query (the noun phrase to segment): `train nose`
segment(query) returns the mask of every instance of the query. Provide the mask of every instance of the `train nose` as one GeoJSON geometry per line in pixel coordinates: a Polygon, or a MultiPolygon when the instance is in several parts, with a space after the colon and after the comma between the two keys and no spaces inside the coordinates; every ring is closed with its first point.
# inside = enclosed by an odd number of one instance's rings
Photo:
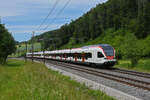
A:
{"type": "Polygon", "coordinates": [[[110,60],[114,59],[114,56],[107,56],[107,59],[110,60]]]}

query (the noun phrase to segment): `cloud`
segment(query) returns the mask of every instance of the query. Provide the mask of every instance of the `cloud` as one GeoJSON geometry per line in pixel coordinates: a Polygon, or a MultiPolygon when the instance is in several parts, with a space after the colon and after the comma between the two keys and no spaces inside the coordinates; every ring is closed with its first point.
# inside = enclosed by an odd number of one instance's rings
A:
{"type": "MultiPolygon", "coordinates": [[[[37,25],[33,26],[35,25],[19,25],[13,26],[15,25],[11,26],[12,25],[6,25],[6,26],[9,30],[9,31],[13,33],[11,34],[15,34],[13,35],[18,34],[30,33],[38,27],[37,25]]],[[[62,26],[62,24],[53,24],[49,25],[49,26],[47,30],[44,30],[36,31],[36,34],[40,34],[40,33],[45,31],[57,29],[57,28],[62,26]]],[[[46,27],[48,25],[43,25],[43,27],[46,27]]]]}
{"type": "Polygon", "coordinates": [[[1,14],[0,16],[4,17],[9,16],[13,16],[24,15],[30,11],[30,10],[32,11],[33,9],[42,8],[50,7],[48,6],[49,4],[52,5],[49,1],[50,0],[14,0],[10,2],[10,0],[4,0],[2,1],[1,1],[0,5],[1,9],[0,10],[1,14]]]}
{"type": "MultiPolygon", "coordinates": [[[[10,0],[2,0],[0,4],[1,9],[0,10],[0,16],[2,16],[2,22],[6,24],[6,26],[10,32],[12,32],[15,39],[20,41],[23,40],[24,36],[24,34],[21,38],[21,34],[30,33],[34,30],[40,25],[42,21],[51,9],[54,4],[57,1],[55,0],[14,0],[10,2],[10,0]],[[18,34],[20,35],[18,38],[18,34]]],[[[96,6],[96,4],[108,1],[106,0],[72,0],[62,13],[58,16],[57,17],[55,22],[51,23],[53,19],[59,11],[64,5],[68,0],[59,0],[59,4],[57,6],[55,10],[52,14],[48,19],[43,27],[45,27],[46,24],[50,24],[50,25],[47,30],[43,30],[46,31],[56,29],[60,27],[62,25],[71,21],[71,19],[76,19],[81,16],[92,8],[96,6]]],[[[43,31],[38,31],[37,34],[39,34],[44,31],[42,30],[43,31]]]]}
{"type": "MultiPolygon", "coordinates": [[[[10,0],[4,0],[2,1],[1,1],[0,5],[1,9],[0,10],[1,14],[0,16],[4,17],[9,16],[15,16],[28,14],[32,12],[38,12],[39,9],[47,10],[50,9],[55,2],[57,0],[14,0],[10,2],[10,0]]],[[[69,4],[68,8],[81,8],[81,9],[85,6],[90,5],[88,6],[95,4],[105,2],[108,0],[79,0],[81,1],[75,0],[71,0],[70,4],[69,4]]],[[[69,0],[59,0],[59,5],[58,3],[57,9],[59,9],[69,0]]]]}
{"type": "MultiPolygon", "coordinates": [[[[32,33],[33,29],[36,29],[37,27],[37,25],[33,26],[35,25],[21,25],[11,26],[7,25],[6,27],[10,29],[9,30],[12,34],[13,36],[16,40],[22,42],[20,41],[25,41],[30,39],[32,37],[32,33]]],[[[52,24],[51,26],[50,24],[47,30],[43,30],[37,31],[36,30],[35,35],[38,35],[42,33],[47,31],[56,29],[61,26],[63,25],[61,24],[52,24]]],[[[44,25],[44,27],[46,26],[48,25],[44,25]]]]}

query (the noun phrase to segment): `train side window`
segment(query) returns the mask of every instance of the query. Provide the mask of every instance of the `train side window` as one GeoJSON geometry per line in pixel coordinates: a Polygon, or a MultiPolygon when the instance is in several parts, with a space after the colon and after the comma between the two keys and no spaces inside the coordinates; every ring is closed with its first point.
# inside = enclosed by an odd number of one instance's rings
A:
{"type": "Polygon", "coordinates": [[[79,58],[79,53],[76,53],[78,60],[79,58]]]}
{"type": "Polygon", "coordinates": [[[69,53],[69,57],[72,57],[72,55],[73,54],[69,53]]]}
{"type": "Polygon", "coordinates": [[[80,53],[79,52],[77,58],[80,59],[81,59],[82,54],[80,53]]]}
{"type": "Polygon", "coordinates": [[[85,53],[85,59],[92,58],[92,53],[85,53]]]}
{"type": "Polygon", "coordinates": [[[66,53],[66,58],[68,58],[68,53],[66,53]]]}
{"type": "Polygon", "coordinates": [[[67,57],[70,57],[70,53],[69,54],[68,52],[67,57]]]}
{"type": "Polygon", "coordinates": [[[71,57],[71,53],[69,53],[69,57],[71,57]]]}
{"type": "Polygon", "coordinates": [[[63,58],[65,58],[65,54],[66,53],[62,54],[63,58]]]}
{"type": "Polygon", "coordinates": [[[72,53],[69,55],[73,58],[74,58],[74,54],[72,53]]]}
{"type": "Polygon", "coordinates": [[[71,52],[71,57],[74,58],[74,54],[72,53],[71,52]]]}
{"type": "Polygon", "coordinates": [[[105,56],[100,52],[97,53],[98,58],[101,58],[105,56]]]}
{"type": "Polygon", "coordinates": [[[80,59],[82,58],[82,54],[80,52],[80,57],[79,55],[80,59]]]}
{"type": "Polygon", "coordinates": [[[88,53],[88,58],[92,58],[92,53],[88,53]]]}
{"type": "Polygon", "coordinates": [[[61,57],[61,54],[59,52],[59,57],[61,57]]]}
{"type": "Polygon", "coordinates": [[[58,54],[55,54],[55,57],[58,57],[58,54]]]}
{"type": "Polygon", "coordinates": [[[88,59],[88,53],[85,53],[85,59],[88,59]]]}
{"type": "Polygon", "coordinates": [[[64,58],[67,58],[67,54],[65,52],[64,54],[64,58]]]}

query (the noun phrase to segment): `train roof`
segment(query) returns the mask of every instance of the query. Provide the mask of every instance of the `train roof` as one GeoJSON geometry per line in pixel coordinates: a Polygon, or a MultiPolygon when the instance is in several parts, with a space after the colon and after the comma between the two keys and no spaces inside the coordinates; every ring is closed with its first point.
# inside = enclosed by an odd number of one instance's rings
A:
{"type": "MultiPolygon", "coordinates": [[[[84,46],[80,48],[76,48],[68,49],[59,50],[49,51],[45,51],[45,53],[53,53],[60,52],[58,53],[65,52],[70,52],[71,49],[71,51],[82,50],[87,49],[95,47],[95,48],[100,47],[104,48],[107,47],[113,47],[111,45],[107,44],[98,44],[96,45],[92,45],[84,46]]],[[[41,52],[34,52],[34,54],[43,54],[42,50],[41,52]]],[[[33,54],[31,53],[26,53],[29,54],[33,54]]]]}
{"type": "Polygon", "coordinates": [[[107,44],[99,44],[95,45],[92,45],[80,47],[84,49],[92,47],[100,47],[98,46],[102,47],[111,46],[107,44]]]}

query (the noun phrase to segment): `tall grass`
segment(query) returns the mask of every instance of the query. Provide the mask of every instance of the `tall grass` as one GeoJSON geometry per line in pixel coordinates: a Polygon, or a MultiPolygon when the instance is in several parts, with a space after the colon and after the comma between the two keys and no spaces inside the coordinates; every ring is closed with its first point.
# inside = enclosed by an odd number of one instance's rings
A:
{"type": "Polygon", "coordinates": [[[57,72],[56,71],[48,70],[44,65],[36,63],[29,62],[25,63],[22,61],[13,60],[9,60],[6,66],[0,66],[0,100],[115,100],[111,97],[110,97],[99,91],[91,90],[85,86],[80,84],[79,83],[72,80],[71,81],[69,77],[64,76],[57,72]]]}

